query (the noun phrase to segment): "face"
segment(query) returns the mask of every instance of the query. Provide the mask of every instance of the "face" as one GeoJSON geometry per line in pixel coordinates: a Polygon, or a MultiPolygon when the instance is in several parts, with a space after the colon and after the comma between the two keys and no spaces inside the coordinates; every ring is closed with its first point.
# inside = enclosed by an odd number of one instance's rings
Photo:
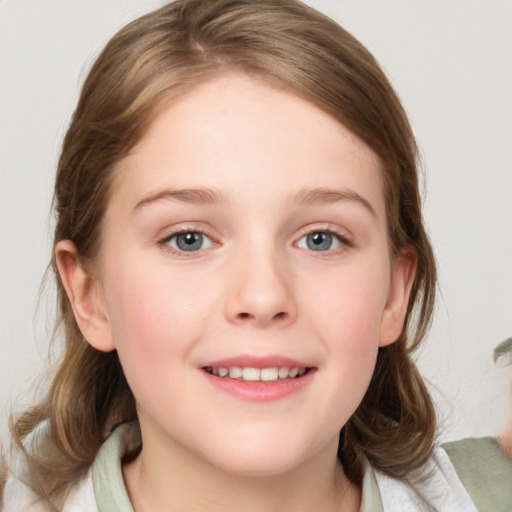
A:
{"type": "Polygon", "coordinates": [[[372,150],[334,119],[302,99],[243,76],[229,74],[200,85],[164,109],[136,148],[119,164],[103,228],[102,250],[96,268],[97,282],[87,291],[91,314],[99,318],[93,331],[79,322],[89,342],[101,350],[117,349],[126,377],[135,396],[146,450],[160,450],[180,454],[237,474],[267,475],[287,471],[322,453],[335,454],[340,429],[357,408],[369,384],[379,346],[393,342],[401,331],[412,267],[404,257],[391,264],[379,160],[372,150]]]}

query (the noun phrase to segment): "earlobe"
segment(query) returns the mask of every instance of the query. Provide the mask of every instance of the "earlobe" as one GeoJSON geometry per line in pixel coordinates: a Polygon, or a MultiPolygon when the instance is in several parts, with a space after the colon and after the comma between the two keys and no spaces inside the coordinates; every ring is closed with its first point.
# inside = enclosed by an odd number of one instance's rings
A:
{"type": "Polygon", "coordinates": [[[390,289],[382,320],[380,333],[379,346],[382,347],[392,344],[397,340],[402,332],[409,303],[409,299],[415,276],[417,259],[415,254],[411,250],[398,255],[392,270],[390,289]]]}
{"type": "Polygon", "coordinates": [[[97,279],[88,273],[80,262],[75,245],[69,240],[62,240],[55,245],[55,256],[58,272],[73,310],[78,327],[89,344],[98,350],[107,352],[115,349],[112,337],[103,295],[97,279]]]}

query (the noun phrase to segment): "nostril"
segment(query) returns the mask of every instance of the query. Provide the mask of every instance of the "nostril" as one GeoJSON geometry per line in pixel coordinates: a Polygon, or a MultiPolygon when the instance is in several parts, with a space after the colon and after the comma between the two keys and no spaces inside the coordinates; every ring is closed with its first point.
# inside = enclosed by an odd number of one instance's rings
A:
{"type": "Polygon", "coordinates": [[[250,314],[245,312],[243,312],[239,314],[239,318],[242,319],[246,319],[250,317],[250,314]]]}
{"type": "Polygon", "coordinates": [[[288,317],[287,313],[283,312],[280,312],[275,315],[276,320],[277,319],[286,319],[287,315],[288,317]]]}

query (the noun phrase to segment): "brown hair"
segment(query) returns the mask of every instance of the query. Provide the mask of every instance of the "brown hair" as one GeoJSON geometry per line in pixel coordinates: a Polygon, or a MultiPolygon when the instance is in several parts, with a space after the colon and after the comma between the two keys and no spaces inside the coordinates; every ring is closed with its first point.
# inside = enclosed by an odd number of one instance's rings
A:
{"type": "MultiPolygon", "coordinates": [[[[397,343],[380,349],[373,378],[363,401],[340,433],[339,457],[349,478],[356,482],[361,480],[362,462],[366,457],[373,466],[393,476],[402,477],[424,463],[431,454],[436,427],[434,408],[424,384],[410,356],[426,334],[432,315],[436,282],[435,260],[422,221],[417,172],[417,147],[405,113],[393,89],[372,55],[353,37],[330,19],[295,0],[177,0],[130,23],[112,38],[94,64],[84,84],[79,102],[64,140],[56,180],[54,203],[56,215],[55,241],[71,239],[84,265],[93,264],[101,242],[102,220],[109,198],[115,164],[139,141],[165,102],[177,97],[192,86],[225,71],[245,73],[307,99],[343,123],[379,155],[382,162],[390,244],[394,255],[408,248],[417,256],[417,268],[404,329],[397,343]]],[[[134,399],[123,374],[116,352],[104,353],[91,348],[79,330],[53,261],[57,281],[60,316],[57,323],[64,331],[65,351],[45,401],[19,417],[13,428],[18,443],[44,419],[50,424],[46,437],[28,456],[32,487],[47,500],[59,495],[82,476],[91,463],[109,431],[116,423],[136,419],[134,399]]]]}

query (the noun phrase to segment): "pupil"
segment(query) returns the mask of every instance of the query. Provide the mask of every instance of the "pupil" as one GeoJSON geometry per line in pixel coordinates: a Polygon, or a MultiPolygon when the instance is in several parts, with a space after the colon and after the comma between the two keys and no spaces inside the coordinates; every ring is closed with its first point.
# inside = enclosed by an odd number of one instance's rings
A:
{"type": "Polygon", "coordinates": [[[197,241],[198,235],[195,233],[188,233],[184,235],[185,241],[184,239],[185,243],[190,245],[195,243],[197,241]]]}
{"type": "Polygon", "coordinates": [[[176,240],[176,243],[179,249],[186,251],[191,251],[200,249],[202,245],[202,233],[191,233],[186,233],[179,235],[176,240]]]}
{"type": "Polygon", "coordinates": [[[315,233],[313,236],[313,240],[314,244],[318,245],[322,244],[325,240],[326,236],[326,234],[322,233],[315,233]]]}
{"type": "Polygon", "coordinates": [[[328,250],[331,246],[332,241],[332,237],[329,233],[321,232],[316,232],[308,235],[307,240],[307,244],[310,249],[318,251],[319,250],[328,250]]]}

